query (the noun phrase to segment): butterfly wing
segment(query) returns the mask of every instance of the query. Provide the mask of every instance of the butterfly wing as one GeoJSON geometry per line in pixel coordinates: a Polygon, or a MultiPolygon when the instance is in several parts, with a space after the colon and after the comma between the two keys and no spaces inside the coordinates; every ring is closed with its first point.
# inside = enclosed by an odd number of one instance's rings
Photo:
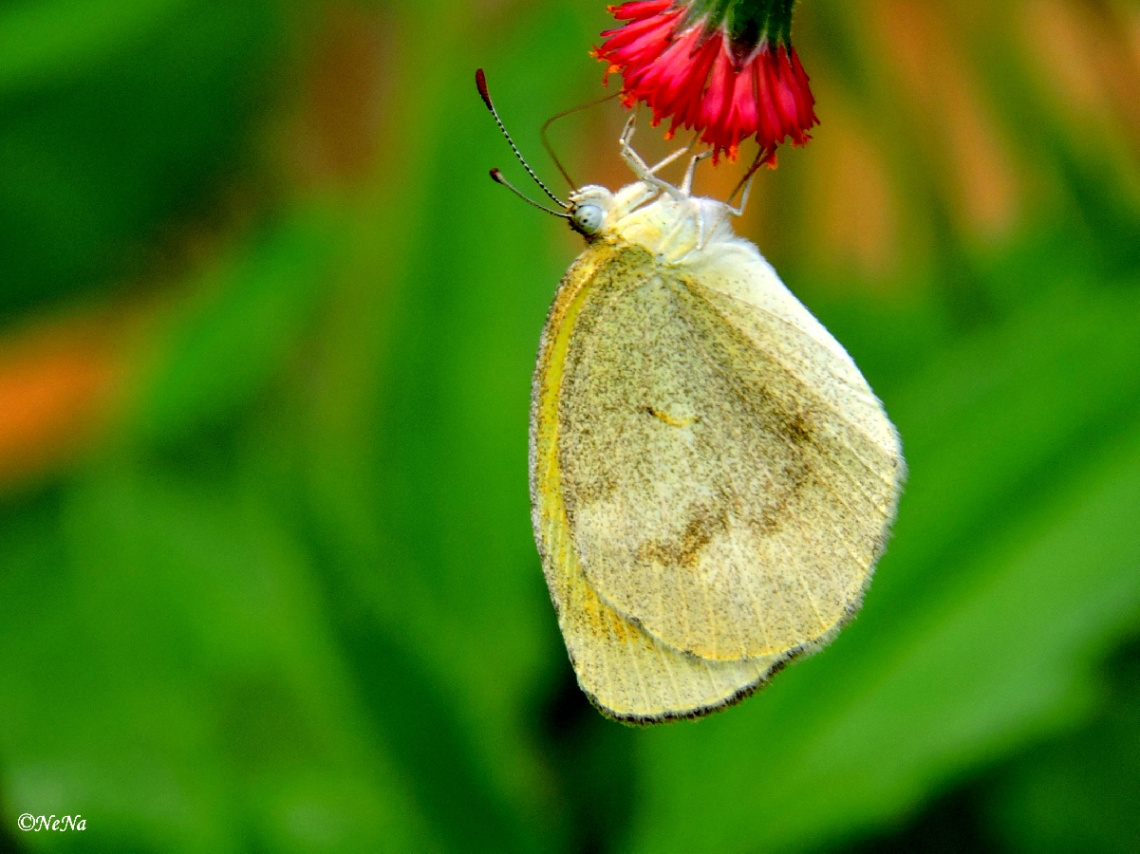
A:
{"type": "Polygon", "coordinates": [[[790,293],[751,244],[737,240],[686,264],[661,265],[644,249],[630,245],[615,248],[561,323],[566,327],[558,377],[556,425],[553,445],[542,458],[557,469],[561,511],[572,555],[598,601],[658,643],[707,662],[776,661],[827,642],[858,607],[894,515],[903,467],[897,436],[874,395],[846,352],[790,293]]]}
{"type": "Polygon", "coordinates": [[[548,586],[557,611],[560,627],[581,687],[604,713],[621,720],[649,722],[700,714],[733,702],[760,684],[785,656],[766,656],[721,662],[701,659],[664,644],[600,598],[585,578],[576,549],[563,480],[562,436],[564,375],[568,353],[577,350],[578,319],[594,311],[594,306],[617,298],[625,288],[641,286],[653,279],[656,269],[647,253],[604,245],[588,248],[566,275],[544,329],[534,381],[531,423],[531,486],[533,523],[548,586]]]}

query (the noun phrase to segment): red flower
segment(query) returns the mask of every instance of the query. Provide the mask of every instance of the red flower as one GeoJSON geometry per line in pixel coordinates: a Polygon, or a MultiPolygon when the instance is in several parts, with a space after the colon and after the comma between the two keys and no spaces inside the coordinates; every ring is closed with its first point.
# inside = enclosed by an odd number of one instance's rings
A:
{"type": "Polygon", "coordinates": [[[712,146],[715,160],[722,151],[735,160],[741,141],[755,137],[761,149],[760,157],[774,164],[776,148],[788,139],[801,146],[811,138],[806,131],[818,124],[808,78],[789,39],[792,2],[785,0],[736,0],[731,5],[710,0],[639,0],[609,9],[615,17],[628,23],[602,34],[606,40],[593,54],[610,64],[605,75],[619,71],[623,76],[622,100],[628,108],[640,100],[652,108],[655,127],[665,118],[671,118],[670,138],[678,128],[698,130],[702,142],[712,146]]]}

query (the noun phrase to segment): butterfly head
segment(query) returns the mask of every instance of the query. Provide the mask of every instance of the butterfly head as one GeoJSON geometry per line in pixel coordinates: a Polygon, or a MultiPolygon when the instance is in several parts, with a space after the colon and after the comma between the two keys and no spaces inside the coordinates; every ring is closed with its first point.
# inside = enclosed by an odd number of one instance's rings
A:
{"type": "Polygon", "coordinates": [[[603,230],[614,209],[614,194],[606,188],[594,185],[588,185],[571,194],[569,208],[570,217],[569,221],[572,228],[588,240],[595,239],[603,230]]]}
{"type": "Polygon", "coordinates": [[[620,221],[658,196],[660,192],[658,188],[646,182],[637,181],[615,192],[597,185],[587,185],[573,192],[570,196],[568,208],[571,227],[589,241],[597,240],[616,226],[620,221]]]}

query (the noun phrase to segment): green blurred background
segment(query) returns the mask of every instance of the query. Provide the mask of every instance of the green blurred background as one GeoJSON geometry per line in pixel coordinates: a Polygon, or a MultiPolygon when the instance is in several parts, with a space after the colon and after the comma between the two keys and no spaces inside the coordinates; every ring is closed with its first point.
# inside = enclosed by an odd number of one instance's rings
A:
{"type": "MultiPolygon", "coordinates": [[[[901,431],[912,471],[893,539],[859,619],[825,652],[793,667],[747,703],[703,721],[638,731],[603,720],[575,688],[530,534],[526,462],[529,379],[543,315],[578,240],[486,179],[491,165],[521,175],[473,90],[472,70],[484,65],[503,115],[542,174],[557,177],[537,138],[545,117],[600,95],[601,66],[586,55],[610,20],[600,0],[3,0],[0,4],[0,851],[206,852],[1138,852],[1140,841],[1140,6],[1125,0],[808,0],[797,13],[796,41],[819,98],[816,140],[761,177],[743,227],[859,363],[901,431]],[[18,814],[83,815],[85,832],[19,832],[18,814]]],[[[553,139],[579,182],[625,183],[615,146],[623,110],[611,102],[556,125],[553,139]]],[[[725,195],[741,166],[701,172],[700,191],[725,195]]],[[[659,149],[658,132],[642,129],[638,143],[659,149]]]]}

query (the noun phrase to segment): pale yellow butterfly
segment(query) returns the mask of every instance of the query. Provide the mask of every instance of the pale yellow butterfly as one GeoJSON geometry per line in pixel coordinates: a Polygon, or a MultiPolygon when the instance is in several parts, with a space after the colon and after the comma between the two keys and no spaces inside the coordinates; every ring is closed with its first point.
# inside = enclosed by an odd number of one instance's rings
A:
{"type": "MultiPolygon", "coordinates": [[[[530,435],[530,485],[534,531],[558,621],[580,686],[604,715],[627,722],[648,723],[703,715],[746,697],[786,663],[824,647],[857,612],[892,523],[905,470],[898,434],[848,353],[789,291],[752,243],[734,234],[731,219],[741,208],[691,194],[695,156],[680,187],[666,183],[656,173],[685,150],[650,168],[631,147],[632,120],[620,141],[620,152],[637,180],[615,193],[598,186],[581,187],[563,204],[530,172],[588,244],[561,282],[543,332],[533,381],[530,435]]],[[[498,121],[480,71],[479,91],[498,121]]]]}

